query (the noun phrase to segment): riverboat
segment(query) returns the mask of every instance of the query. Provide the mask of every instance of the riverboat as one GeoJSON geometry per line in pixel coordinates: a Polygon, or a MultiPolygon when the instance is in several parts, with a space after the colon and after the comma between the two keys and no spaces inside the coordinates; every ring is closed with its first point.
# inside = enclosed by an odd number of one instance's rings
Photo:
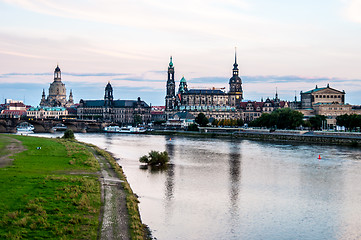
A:
{"type": "Polygon", "coordinates": [[[142,133],[146,132],[146,129],[137,127],[133,127],[129,126],[125,127],[113,126],[109,126],[104,128],[104,131],[110,133],[142,133]]]}
{"type": "Polygon", "coordinates": [[[17,127],[17,131],[20,132],[30,132],[34,130],[34,126],[32,125],[20,125],[17,127]]]}
{"type": "Polygon", "coordinates": [[[58,124],[52,128],[54,129],[52,130],[57,131],[66,131],[67,130],[67,126],[63,124],[58,124]]]}

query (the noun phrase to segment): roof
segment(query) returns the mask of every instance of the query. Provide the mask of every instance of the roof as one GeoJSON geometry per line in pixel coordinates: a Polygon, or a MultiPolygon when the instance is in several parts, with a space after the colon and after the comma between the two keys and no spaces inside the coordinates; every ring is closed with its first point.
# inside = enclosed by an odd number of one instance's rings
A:
{"type": "Polygon", "coordinates": [[[182,82],[186,82],[186,79],[184,77],[184,75],[180,81],[182,84],[182,82]]]}
{"type": "Polygon", "coordinates": [[[64,111],[67,109],[63,107],[32,107],[27,110],[29,111],[40,111],[42,109],[45,111],[64,111]]]}
{"type": "Polygon", "coordinates": [[[304,95],[306,92],[306,94],[316,92],[327,88],[315,88],[315,89],[304,92],[303,91],[304,95]]]}
{"type": "Polygon", "coordinates": [[[225,92],[221,91],[223,90],[214,89],[216,90],[210,89],[209,90],[203,89],[192,89],[188,90],[185,94],[200,94],[217,95],[225,95],[225,92]]]}
{"type": "Polygon", "coordinates": [[[24,110],[3,110],[2,109],[1,114],[12,115],[22,115],[26,113],[26,111],[24,110]]]}
{"type": "Polygon", "coordinates": [[[317,92],[325,89],[329,89],[337,92],[345,94],[344,93],[344,92],[334,89],[328,86],[323,88],[317,88],[317,85],[316,88],[302,93],[303,94],[308,94],[317,92]]]}
{"type": "MultiPolygon", "coordinates": [[[[114,100],[113,103],[113,107],[120,108],[128,108],[137,107],[138,103],[141,107],[149,107],[149,106],[146,102],[142,101],[130,100],[114,100]]],[[[82,100],[83,106],[84,107],[104,107],[105,105],[105,101],[103,100],[82,100]]]]}

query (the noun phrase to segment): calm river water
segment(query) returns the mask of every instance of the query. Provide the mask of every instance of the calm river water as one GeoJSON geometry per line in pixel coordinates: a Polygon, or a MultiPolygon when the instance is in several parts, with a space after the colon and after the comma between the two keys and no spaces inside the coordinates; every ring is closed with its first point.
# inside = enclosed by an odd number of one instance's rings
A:
{"type": "Polygon", "coordinates": [[[154,236],[159,240],[182,239],[361,239],[361,149],[335,146],[268,143],[254,141],[142,135],[98,134],[75,134],[78,140],[95,144],[111,152],[120,159],[119,164],[123,167],[133,191],[139,196],[141,217],[144,223],[148,224],[154,236]],[[138,160],[140,156],[147,154],[150,150],[169,151],[171,165],[166,170],[156,171],[141,169],[138,160]],[[317,159],[320,154],[322,159],[317,159]]]}

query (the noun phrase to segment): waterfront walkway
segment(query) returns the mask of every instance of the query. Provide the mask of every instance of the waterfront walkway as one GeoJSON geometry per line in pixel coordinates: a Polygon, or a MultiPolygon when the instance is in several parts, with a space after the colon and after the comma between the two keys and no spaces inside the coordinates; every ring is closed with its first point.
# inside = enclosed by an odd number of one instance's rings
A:
{"type": "Polygon", "coordinates": [[[101,194],[103,206],[101,210],[102,219],[100,231],[100,239],[115,240],[121,239],[122,240],[130,239],[129,232],[129,222],[127,209],[126,202],[126,195],[123,188],[121,184],[122,180],[118,178],[114,170],[106,159],[102,156],[96,153],[95,149],[93,147],[92,152],[95,157],[99,162],[101,169],[100,177],[101,187],[101,194]]]}

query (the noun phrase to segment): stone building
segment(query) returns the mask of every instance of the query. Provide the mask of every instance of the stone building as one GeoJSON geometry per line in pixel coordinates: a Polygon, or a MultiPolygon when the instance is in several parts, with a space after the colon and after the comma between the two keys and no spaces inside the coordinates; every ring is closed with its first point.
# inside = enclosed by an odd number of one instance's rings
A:
{"type": "Polygon", "coordinates": [[[85,100],[81,99],[79,105],[77,109],[77,117],[80,119],[86,119],[119,123],[122,124],[133,124],[137,114],[140,117],[142,122],[147,123],[151,122],[151,107],[147,103],[143,101],[139,98],[139,96],[137,100],[113,100],[113,89],[110,83],[108,83],[105,88],[104,100],[85,100]]]}
{"type": "Polygon", "coordinates": [[[32,107],[28,109],[27,108],[26,115],[28,118],[39,119],[59,119],[63,117],[68,115],[68,112],[66,108],[62,107],[32,107]]]}
{"type": "Polygon", "coordinates": [[[184,77],[180,80],[177,95],[175,89],[174,72],[174,66],[171,57],[168,69],[168,78],[166,88],[165,106],[166,106],[165,112],[168,119],[177,112],[183,111],[188,112],[196,116],[200,113],[204,113],[207,118],[224,119],[234,119],[241,118],[241,111],[239,110],[240,104],[243,98],[242,81],[239,76],[239,72],[236,55],[235,56],[235,62],[233,65],[232,76],[229,81],[229,90],[227,93],[224,88],[222,89],[211,88],[209,89],[189,89],[185,78],[184,77]]]}
{"type": "Polygon", "coordinates": [[[41,99],[40,106],[43,107],[69,107],[74,104],[73,103],[73,97],[72,90],[70,90],[69,98],[67,101],[66,96],[66,88],[64,83],[62,83],[61,78],[61,71],[58,65],[56,66],[54,73],[54,79],[53,83],[50,84],[48,97],[45,96],[45,90],[43,89],[42,97],[41,99]]]}
{"type": "Polygon", "coordinates": [[[276,110],[280,108],[288,108],[289,106],[289,102],[285,101],[281,101],[278,97],[278,96],[277,92],[276,95],[274,99],[267,98],[266,101],[261,100],[261,102],[251,101],[245,102],[241,102],[240,104],[240,108],[242,111],[242,119],[247,123],[254,120],[258,118],[264,113],[271,113],[276,110]]]}
{"type": "Polygon", "coordinates": [[[327,117],[327,123],[328,127],[333,128],[336,124],[336,117],[341,115],[348,114],[359,114],[359,112],[352,109],[352,105],[345,103],[345,90],[341,91],[331,88],[328,83],[327,86],[320,88],[316,85],[315,89],[304,92],[301,91],[301,101],[299,102],[295,101],[291,106],[295,109],[303,113],[306,119],[316,115],[323,115],[327,117]]]}

